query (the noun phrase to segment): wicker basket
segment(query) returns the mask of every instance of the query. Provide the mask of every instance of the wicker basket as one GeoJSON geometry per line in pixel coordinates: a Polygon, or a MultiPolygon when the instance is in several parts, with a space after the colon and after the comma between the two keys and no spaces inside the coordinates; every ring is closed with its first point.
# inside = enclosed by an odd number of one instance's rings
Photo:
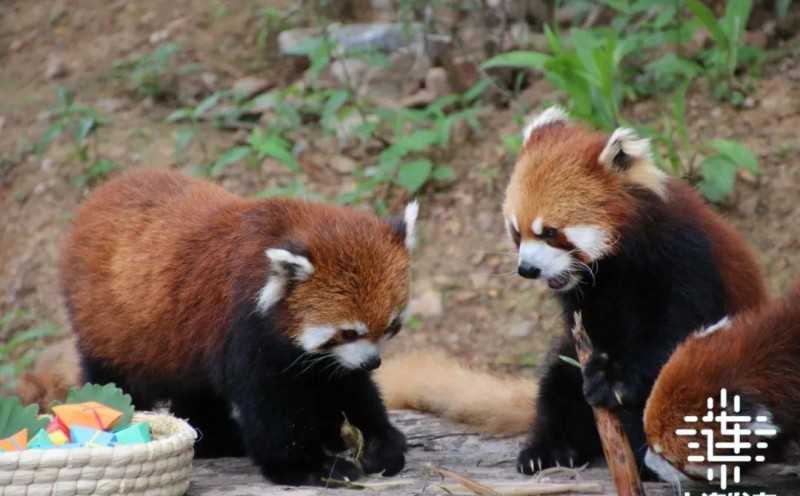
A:
{"type": "Polygon", "coordinates": [[[153,440],[145,444],[92,448],[51,449],[43,450],[36,449],[5,453],[0,453],[0,496],[36,496],[117,495],[178,496],[185,493],[189,485],[196,433],[186,422],[168,415],[151,413],[137,413],[134,417],[135,422],[146,421],[150,424],[153,440]]]}

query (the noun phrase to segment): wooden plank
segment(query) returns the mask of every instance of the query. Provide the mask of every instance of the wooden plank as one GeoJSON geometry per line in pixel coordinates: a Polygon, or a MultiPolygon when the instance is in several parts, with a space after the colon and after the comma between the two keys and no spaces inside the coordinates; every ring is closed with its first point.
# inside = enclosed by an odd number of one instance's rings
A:
{"type": "MultiPolygon", "coordinates": [[[[523,437],[501,438],[475,434],[464,427],[429,415],[405,411],[392,413],[393,422],[407,435],[410,447],[405,470],[395,477],[387,478],[374,476],[358,481],[378,485],[362,492],[344,488],[289,488],[273,485],[264,480],[256,467],[245,458],[228,458],[208,460],[196,460],[189,496],[336,496],[374,493],[384,496],[439,496],[448,494],[442,487],[456,489],[452,480],[445,480],[430,469],[431,465],[439,466],[469,477],[491,487],[499,487],[510,482],[523,482],[527,481],[552,482],[599,481],[606,495],[616,495],[608,470],[603,466],[581,470],[577,480],[569,471],[549,472],[546,477],[533,478],[517,474],[515,467],[516,457],[523,437]]],[[[767,493],[782,496],[800,494],[800,478],[769,478],[760,481],[767,493]]],[[[688,484],[677,493],[668,483],[644,483],[647,496],[683,496],[685,491],[690,491],[692,496],[702,496],[703,487],[688,484]]],[[[459,488],[455,493],[468,494],[459,488]]],[[[705,488],[709,494],[713,488],[705,488]]]]}

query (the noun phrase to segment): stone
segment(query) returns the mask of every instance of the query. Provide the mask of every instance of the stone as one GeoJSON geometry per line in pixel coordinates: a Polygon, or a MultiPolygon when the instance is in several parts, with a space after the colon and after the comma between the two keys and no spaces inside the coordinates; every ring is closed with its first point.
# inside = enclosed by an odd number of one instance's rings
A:
{"type": "Polygon", "coordinates": [[[46,80],[53,80],[61,78],[68,74],[68,68],[62,56],[55,54],[51,54],[47,59],[45,73],[46,80]]]}
{"type": "Polygon", "coordinates": [[[249,99],[262,93],[272,86],[272,82],[268,80],[261,78],[249,76],[240,79],[235,82],[232,87],[234,94],[243,99],[249,99]]]}
{"type": "Polygon", "coordinates": [[[336,155],[330,158],[329,163],[330,167],[339,173],[344,174],[349,174],[353,172],[357,169],[358,165],[355,161],[350,158],[346,156],[340,155],[336,155]]]}

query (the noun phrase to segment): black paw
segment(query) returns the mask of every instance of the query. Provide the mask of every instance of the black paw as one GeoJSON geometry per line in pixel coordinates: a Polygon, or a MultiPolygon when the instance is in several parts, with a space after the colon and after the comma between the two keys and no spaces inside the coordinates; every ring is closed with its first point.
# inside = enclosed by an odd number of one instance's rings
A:
{"type": "Polygon", "coordinates": [[[606,353],[593,354],[583,369],[583,393],[586,400],[592,406],[608,408],[614,408],[623,404],[625,394],[623,385],[619,382],[612,381],[609,377],[608,373],[610,364],[609,357],[606,353]]]}
{"type": "Polygon", "coordinates": [[[364,472],[369,473],[381,473],[386,476],[391,476],[396,474],[404,468],[405,462],[406,440],[404,435],[398,430],[390,425],[386,430],[379,435],[367,439],[363,456],[361,462],[364,472]]]}
{"type": "Polygon", "coordinates": [[[541,470],[557,466],[574,467],[578,467],[588,462],[587,458],[570,447],[543,442],[536,442],[527,446],[521,450],[518,456],[517,467],[518,472],[528,475],[531,475],[541,470]]]}

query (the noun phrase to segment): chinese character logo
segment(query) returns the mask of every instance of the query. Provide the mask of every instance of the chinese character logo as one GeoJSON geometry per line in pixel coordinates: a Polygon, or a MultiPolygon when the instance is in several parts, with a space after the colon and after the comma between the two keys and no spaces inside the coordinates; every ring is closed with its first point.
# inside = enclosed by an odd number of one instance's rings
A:
{"type": "MultiPolygon", "coordinates": [[[[754,422],[752,416],[742,414],[740,396],[733,395],[732,413],[728,413],[729,404],[726,388],[720,391],[719,402],[719,412],[715,414],[715,400],[712,396],[707,399],[707,412],[701,419],[696,416],[685,416],[683,420],[689,424],[706,423],[719,423],[719,433],[710,428],[689,428],[677,429],[675,433],[679,436],[702,436],[705,440],[705,453],[701,447],[701,443],[694,441],[688,442],[688,448],[697,452],[688,456],[687,461],[694,463],[713,463],[718,469],[718,475],[721,489],[726,491],[730,474],[734,482],[739,484],[741,476],[741,464],[765,461],[765,457],[757,452],[765,450],[769,444],[765,441],[754,441],[758,437],[774,437],[778,432],[767,415],[757,415],[754,422]]],[[[715,470],[712,466],[707,469],[707,479],[712,482],[715,477],[715,470]]]]}

